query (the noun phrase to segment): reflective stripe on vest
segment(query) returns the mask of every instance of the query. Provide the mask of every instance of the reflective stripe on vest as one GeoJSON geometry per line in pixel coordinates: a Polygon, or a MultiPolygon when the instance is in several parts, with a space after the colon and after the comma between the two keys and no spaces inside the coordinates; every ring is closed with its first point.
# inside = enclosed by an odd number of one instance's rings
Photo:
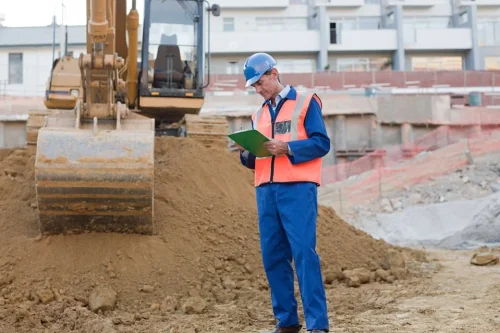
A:
{"type": "MultiPolygon", "coordinates": [[[[269,107],[265,105],[251,116],[255,128],[268,137],[287,142],[306,139],[308,138],[304,124],[304,120],[312,98],[315,98],[321,107],[321,100],[314,94],[297,94],[296,100],[287,99],[283,104],[273,125],[269,107]]],[[[255,168],[255,186],[270,182],[299,182],[304,181],[317,183],[319,186],[321,179],[321,158],[293,165],[286,155],[271,157],[257,158],[255,168]]]]}

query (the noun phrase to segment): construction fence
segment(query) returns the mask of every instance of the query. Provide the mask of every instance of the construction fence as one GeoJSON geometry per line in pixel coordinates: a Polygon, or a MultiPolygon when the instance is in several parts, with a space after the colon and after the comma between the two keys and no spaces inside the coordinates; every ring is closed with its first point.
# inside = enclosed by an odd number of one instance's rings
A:
{"type": "Polygon", "coordinates": [[[455,128],[447,126],[443,126],[419,138],[412,144],[406,147],[402,145],[376,151],[352,162],[327,167],[323,169],[323,185],[320,196],[320,201],[326,202],[340,212],[344,212],[357,205],[381,198],[392,191],[404,188],[451,172],[474,162],[474,158],[490,152],[500,151],[500,127],[478,125],[466,128],[455,128]]]}

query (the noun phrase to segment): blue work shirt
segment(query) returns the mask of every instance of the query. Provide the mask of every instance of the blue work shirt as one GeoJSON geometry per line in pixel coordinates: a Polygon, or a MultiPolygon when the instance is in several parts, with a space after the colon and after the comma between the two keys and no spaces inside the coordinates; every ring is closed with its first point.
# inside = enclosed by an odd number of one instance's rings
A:
{"type": "MultiPolygon", "coordinates": [[[[308,138],[301,140],[297,140],[288,142],[290,149],[292,155],[286,155],[292,164],[296,164],[308,161],[325,156],[330,151],[330,140],[327,134],[322,115],[321,107],[317,101],[313,98],[310,103],[304,122],[304,124],[308,138]]],[[[296,100],[297,96],[297,91],[291,86],[285,98],[280,98],[275,109],[275,112],[271,112],[272,123],[274,124],[277,116],[283,104],[287,99],[296,100]]],[[[243,165],[250,169],[255,169],[255,156],[247,151],[240,152],[240,160],[243,165]]],[[[266,100],[263,105],[267,104],[270,110],[274,109],[271,104],[270,100],[266,100]]],[[[252,128],[254,128],[253,121],[252,122],[252,128]]],[[[283,91],[288,88],[287,86],[283,91]]]]}

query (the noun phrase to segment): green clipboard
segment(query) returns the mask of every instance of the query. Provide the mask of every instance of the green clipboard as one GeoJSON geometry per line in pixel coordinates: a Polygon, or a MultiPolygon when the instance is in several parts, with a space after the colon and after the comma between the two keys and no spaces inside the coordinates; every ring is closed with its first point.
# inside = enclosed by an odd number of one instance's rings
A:
{"type": "Polygon", "coordinates": [[[262,145],[266,142],[271,140],[265,136],[257,130],[253,129],[251,130],[245,130],[236,132],[228,135],[228,137],[239,145],[244,148],[257,157],[263,157],[272,156],[272,154],[262,145]]]}

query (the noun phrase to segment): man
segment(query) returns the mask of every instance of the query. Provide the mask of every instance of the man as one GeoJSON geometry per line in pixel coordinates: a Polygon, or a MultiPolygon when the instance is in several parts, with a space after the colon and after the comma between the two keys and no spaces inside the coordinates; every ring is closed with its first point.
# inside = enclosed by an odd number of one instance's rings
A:
{"type": "Polygon", "coordinates": [[[294,296],[294,275],[291,262],[295,264],[304,311],[307,330],[314,333],[328,332],[329,326],[325,292],[322,277],[319,257],[316,250],[317,188],[320,184],[322,157],[330,151],[330,141],[327,135],[321,111],[321,100],[314,94],[298,93],[293,87],[281,85],[275,60],[268,53],[257,53],[247,59],[244,66],[244,73],[247,87],[251,85],[265,100],[262,106],[252,117],[252,127],[272,139],[264,144],[273,157],[257,158],[240,146],[240,160],[247,168],[255,170],[255,180],[261,249],[264,269],[270,286],[273,311],[278,322],[277,327],[269,333],[297,333],[302,327],[298,318],[297,302],[294,296]]]}

